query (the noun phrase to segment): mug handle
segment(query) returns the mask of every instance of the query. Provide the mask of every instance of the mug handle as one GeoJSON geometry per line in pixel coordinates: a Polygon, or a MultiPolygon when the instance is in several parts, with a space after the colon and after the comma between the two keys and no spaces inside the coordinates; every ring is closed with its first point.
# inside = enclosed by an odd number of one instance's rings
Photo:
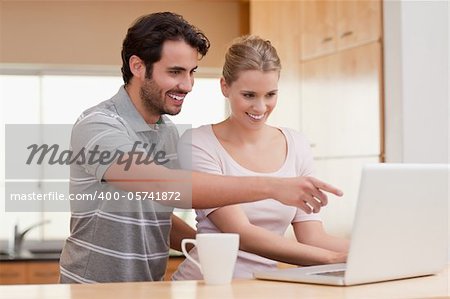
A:
{"type": "Polygon", "coordinates": [[[182,239],[181,246],[182,252],[185,256],[186,258],[192,262],[199,268],[201,273],[202,273],[202,269],[200,263],[197,261],[191,256],[189,254],[186,249],[186,244],[191,243],[195,246],[197,245],[197,243],[195,239],[182,239]]]}

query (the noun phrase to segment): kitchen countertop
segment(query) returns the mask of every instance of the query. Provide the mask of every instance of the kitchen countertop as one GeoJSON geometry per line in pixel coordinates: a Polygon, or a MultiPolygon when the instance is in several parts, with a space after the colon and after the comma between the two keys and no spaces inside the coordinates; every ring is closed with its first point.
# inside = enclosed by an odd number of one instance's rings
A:
{"type": "Polygon", "coordinates": [[[181,281],[118,283],[106,283],[83,285],[56,285],[0,286],[0,299],[43,299],[48,298],[69,299],[108,299],[113,298],[120,299],[139,298],[180,299],[208,299],[213,298],[217,299],[226,298],[247,299],[251,298],[266,299],[282,298],[286,299],[295,298],[309,298],[320,299],[324,298],[343,299],[355,299],[359,298],[370,299],[386,299],[439,298],[448,298],[449,294],[448,285],[449,281],[448,269],[438,275],[385,282],[349,287],[340,287],[257,280],[235,280],[229,285],[220,285],[216,286],[206,285],[201,281],[181,281]]]}
{"type": "Polygon", "coordinates": [[[0,251],[0,262],[17,262],[36,261],[59,261],[60,255],[60,253],[35,253],[27,252],[27,251],[18,255],[14,255],[4,254],[0,251]]]}
{"type": "Polygon", "coordinates": [[[0,262],[6,262],[29,261],[58,261],[64,244],[64,240],[25,240],[23,244],[23,250],[20,254],[16,255],[12,255],[8,254],[8,242],[5,240],[0,240],[0,262]]]}

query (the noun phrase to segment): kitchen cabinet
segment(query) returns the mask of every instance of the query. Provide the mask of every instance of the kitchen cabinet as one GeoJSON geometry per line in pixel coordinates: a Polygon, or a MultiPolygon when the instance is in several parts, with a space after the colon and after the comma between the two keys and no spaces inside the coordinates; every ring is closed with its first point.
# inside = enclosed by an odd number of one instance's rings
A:
{"type": "MultiPolygon", "coordinates": [[[[31,261],[8,261],[0,262],[0,285],[11,284],[53,284],[59,282],[59,261],[55,260],[56,261],[37,261],[33,260],[31,261]]],[[[164,280],[169,281],[171,277],[178,267],[184,260],[184,256],[171,256],[169,259],[164,280]]]]}
{"type": "Polygon", "coordinates": [[[250,6],[250,30],[252,34],[259,35],[261,38],[269,40],[276,49],[281,61],[282,69],[279,84],[278,102],[276,108],[272,113],[269,122],[273,125],[285,126],[299,129],[301,125],[300,117],[291,117],[293,111],[301,111],[300,92],[300,66],[299,62],[300,42],[299,44],[301,34],[299,26],[295,24],[300,18],[300,7],[301,1],[251,1],[250,6]]]}
{"type": "Polygon", "coordinates": [[[357,1],[250,1],[250,32],[274,41],[282,63],[282,69],[279,86],[279,98],[277,107],[271,117],[274,123],[302,131],[310,141],[315,159],[315,176],[342,189],[346,195],[343,199],[331,197],[329,205],[320,212],[327,230],[336,235],[349,236],[356,204],[361,170],[364,164],[383,161],[384,151],[382,53],[381,19],[382,4],[381,0],[357,1]],[[288,87],[288,92],[282,93],[288,87]]]}
{"type": "Polygon", "coordinates": [[[340,50],[380,40],[381,34],[381,0],[359,0],[357,1],[337,1],[336,10],[336,23],[337,32],[336,30],[337,48],[340,50]]]}
{"type": "Polygon", "coordinates": [[[3,262],[1,263],[0,264],[0,284],[21,284],[26,283],[27,279],[26,268],[28,263],[24,262],[3,262]]]}
{"type": "Polygon", "coordinates": [[[310,140],[313,148],[314,156],[318,158],[328,157],[359,156],[376,156],[380,154],[381,148],[381,54],[381,45],[377,42],[343,51],[302,63],[302,86],[301,90],[302,100],[302,126],[303,130],[310,140]]]}
{"type": "Polygon", "coordinates": [[[300,23],[302,36],[301,59],[306,60],[333,53],[337,51],[361,45],[379,40],[381,36],[381,0],[368,0],[366,1],[301,1],[301,6],[300,10],[301,14],[300,23]]]}
{"type": "Polygon", "coordinates": [[[44,262],[32,262],[28,263],[26,272],[27,276],[27,283],[32,284],[50,284],[59,282],[59,272],[60,274],[59,266],[59,262],[53,262],[46,261],[44,262]]]}
{"type": "Polygon", "coordinates": [[[6,262],[0,262],[0,284],[45,284],[58,283],[59,279],[59,261],[22,261],[18,262],[14,261],[10,261],[6,262]]]}
{"type": "Polygon", "coordinates": [[[300,23],[302,35],[301,42],[302,46],[301,51],[301,57],[304,59],[328,54],[334,52],[336,48],[336,1],[301,1],[301,5],[300,10],[301,14],[300,23]]]}

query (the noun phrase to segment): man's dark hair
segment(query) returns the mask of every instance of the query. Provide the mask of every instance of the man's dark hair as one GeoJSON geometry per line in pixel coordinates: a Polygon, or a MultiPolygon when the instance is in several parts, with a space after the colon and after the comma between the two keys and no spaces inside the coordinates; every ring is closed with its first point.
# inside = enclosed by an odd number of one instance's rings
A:
{"type": "Polygon", "coordinates": [[[129,28],[126,36],[123,42],[122,53],[122,67],[121,69],[124,82],[127,85],[133,76],[130,69],[129,60],[132,55],[136,55],[145,63],[146,69],[146,77],[151,78],[154,63],[159,61],[161,58],[162,47],[165,41],[170,40],[174,41],[178,40],[182,40],[197,50],[202,57],[206,54],[210,46],[210,42],[203,32],[194,26],[190,24],[180,15],[169,12],[160,12],[143,16],[136,20],[134,24],[129,28]]]}

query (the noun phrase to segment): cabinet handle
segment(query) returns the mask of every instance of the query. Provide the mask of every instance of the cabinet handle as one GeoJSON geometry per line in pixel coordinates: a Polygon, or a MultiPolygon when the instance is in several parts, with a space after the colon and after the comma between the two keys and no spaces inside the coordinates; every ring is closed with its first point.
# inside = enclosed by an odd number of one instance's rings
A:
{"type": "Polygon", "coordinates": [[[353,31],[346,31],[348,32],[344,32],[341,36],[341,38],[344,38],[353,34],[353,31]]]}
{"type": "Polygon", "coordinates": [[[6,278],[13,278],[18,277],[22,274],[19,272],[3,272],[5,273],[0,273],[0,277],[1,279],[6,278]]]}
{"type": "Polygon", "coordinates": [[[326,43],[331,41],[334,39],[331,37],[327,37],[323,39],[322,42],[322,43],[326,43]]]}

